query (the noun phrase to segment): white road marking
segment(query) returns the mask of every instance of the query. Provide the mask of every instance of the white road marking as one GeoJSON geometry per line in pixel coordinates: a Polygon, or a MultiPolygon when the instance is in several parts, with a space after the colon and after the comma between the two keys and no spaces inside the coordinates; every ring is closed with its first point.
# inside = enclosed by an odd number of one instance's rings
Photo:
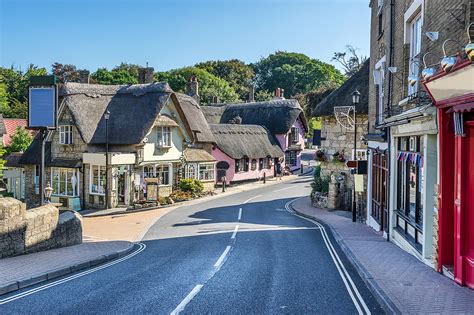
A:
{"type": "Polygon", "coordinates": [[[226,248],[214,265],[214,267],[220,267],[229,251],[230,251],[231,247],[232,246],[227,246],[226,248]]]}
{"type": "Polygon", "coordinates": [[[258,195],[253,197],[252,197],[243,202],[243,204],[245,204],[249,202],[250,201],[262,196],[263,195],[258,195]]]}
{"type": "Polygon", "coordinates": [[[241,220],[242,212],[242,208],[239,208],[238,218],[239,222],[241,220]]]}
{"type": "Polygon", "coordinates": [[[318,226],[326,246],[337,269],[354,304],[357,309],[359,314],[364,314],[360,306],[364,307],[365,314],[371,315],[371,313],[348,272],[339,257],[333,246],[331,241],[326,232],[325,227],[318,222],[314,220],[307,218],[296,213],[291,209],[289,207],[290,204],[300,198],[297,198],[286,203],[285,207],[287,211],[318,226]],[[357,300],[352,291],[355,293],[358,299],[357,300]],[[357,302],[359,301],[361,305],[357,302]]]}
{"type": "Polygon", "coordinates": [[[236,226],[231,237],[231,239],[235,239],[237,233],[239,228],[239,225],[236,225],[236,226]]]}
{"type": "Polygon", "coordinates": [[[91,269],[86,270],[65,278],[57,280],[47,284],[25,291],[0,300],[0,305],[2,305],[13,301],[41,291],[75,279],[114,265],[124,261],[136,255],[146,249],[146,245],[142,243],[136,243],[139,245],[139,249],[121,258],[102,265],[96,267],[91,269]]]}
{"type": "Polygon", "coordinates": [[[293,188],[297,187],[299,186],[288,186],[290,187],[281,188],[283,189],[274,190],[274,192],[278,192],[293,188]]]}
{"type": "Polygon", "coordinates": [[[276,211],[282,211],[286,212],[286,209],[276,209],[276,211]]]}
{"type": "Polygon", "coordinates": [[[172,315],[176,315],[183,311],[186,306],[199,292],[202,289],[203,285],[199,284],[200,285],[196,285],[193,289],[181,302],[170,314],[172,315]]]}

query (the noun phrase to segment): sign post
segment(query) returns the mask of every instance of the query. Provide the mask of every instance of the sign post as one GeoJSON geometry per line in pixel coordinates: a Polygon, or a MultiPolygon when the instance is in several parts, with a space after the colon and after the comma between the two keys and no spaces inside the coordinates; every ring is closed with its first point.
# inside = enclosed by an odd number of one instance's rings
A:
{"type": "Polygon", "coordinates": [[[53,130],[57,128],[58,94],[58,88],[55,75],[49,76],[34,76],[30,77],[28,112],[28,129],[37,130],[40,132],[41,149],[39,185],[40,201],[41,205],[44,205],[45,197],[45,143],[48,132],[48,130],[53,130]]]}

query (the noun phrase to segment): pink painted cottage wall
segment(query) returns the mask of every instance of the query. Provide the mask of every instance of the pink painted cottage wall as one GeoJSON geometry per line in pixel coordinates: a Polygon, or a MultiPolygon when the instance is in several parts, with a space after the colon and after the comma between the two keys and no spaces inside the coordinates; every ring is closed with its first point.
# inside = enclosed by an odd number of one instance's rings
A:
{"type": "MultiPolygon", "coordinates": [[[[303,124],[300,119],[299,117],[294,123],[292,126],[298,128],[299,132],[299,138],[297,143],[295,143],[300,145],[302,149],[304,149],[305,143],[304,144],[305,129],[303,124]]],[[[284,152],[287,150],[288,146],[288,141],[289,133],[285,134],[277,134],[276,137],[277,141],[278,141],[280,146],[284,152]]],[[[296,166],[291,166],[290,168],[292,171],[300,168],[301,166],[301,150],[297,155],[297,159],[296,166]]],[[[282,163],[282,167],[285,167],[286,163],[284,163],[286,162],[282,163]]]]}
{"type": "MultiPolygon", "coordinates": [[[[226,173],[227,184],[233,182],[249,180],[256,180],[263,179],[264,173],[265,173],[267,178],[273,177],[274,173],[274,166],[272,165],[269,169],[265,169],[259,170],[259,159],[255,158],[257,161],[257,170],[251,170],[251,162],[253,158],[249,156],[249,171],[245,172],[235,172],[235,160],[230,157],[218,148],[214,148],[211,153],[214,158],[219,162],[222,161],[226,161],[230,166],[226,173]]],[[[220,181],[220,177],[216,180],[220,181]]]]}

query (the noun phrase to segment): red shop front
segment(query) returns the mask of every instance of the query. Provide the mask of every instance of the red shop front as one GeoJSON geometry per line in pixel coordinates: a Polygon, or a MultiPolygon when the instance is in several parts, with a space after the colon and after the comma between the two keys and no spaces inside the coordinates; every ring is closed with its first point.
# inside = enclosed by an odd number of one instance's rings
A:
{"type": "Polygon", "coordinates": [[[474,64],[467,60],[458,59],[458,64],[448,73],[442,72],[423,84],[429,93],[438,111],[439,147],[439,163],[440,173],[438,195],[438,272],[447,271],[451,273],[457,283],[474,289],[474,64]]]}

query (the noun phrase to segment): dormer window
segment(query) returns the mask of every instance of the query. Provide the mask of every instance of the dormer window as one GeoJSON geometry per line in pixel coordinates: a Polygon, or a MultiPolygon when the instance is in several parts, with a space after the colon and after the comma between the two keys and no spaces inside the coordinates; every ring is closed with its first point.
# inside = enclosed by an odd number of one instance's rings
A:
{"type": "Polygon", "coordinates": [[[171,127],[166,127],[162,126],[164,127],[157,127],[157,147],[162,147],[166,148],[167,147],[171,147],[171,127]]]}
{"type": "Polygon", "coordinates": [[[63,125],[59,126],[59,143],[63,145],[69,145],[73,143],[73,126],[69,125],[63,125]]]}

